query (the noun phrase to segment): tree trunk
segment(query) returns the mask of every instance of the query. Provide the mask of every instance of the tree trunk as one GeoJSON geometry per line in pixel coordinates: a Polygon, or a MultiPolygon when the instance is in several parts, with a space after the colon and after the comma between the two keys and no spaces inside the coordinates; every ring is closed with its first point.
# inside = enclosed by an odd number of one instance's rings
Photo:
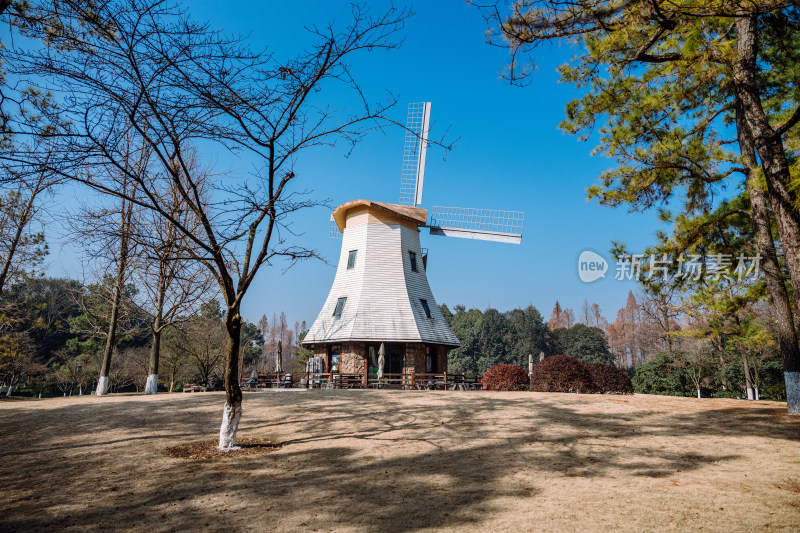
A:
{"type": "Polygon", "coordinates": [[[111,313],[107,335],[96,393],[99,396],[106,394],[108,390],[111,359],[116,339],[116,333],[120,307],[129,251],[129,232],[132,210],[132,203],[123,200],[122,204],[120,224],[120,242],[118,266],[116,274],[111,313]]]}
{"type": "Polygon", "coordinates": [[[116,338],[116,334],[123,283],[124,261],[120,259],[113,295],[111,312],[107,334],[100,371],[96,393],[99,396],[107,394],[109,385],[109,375],[112,355],[116,338]]]}
{"type": "Polygon", "coordinates": [[[743,366],[743,370],[745,379],[746,391],[746,395],[748,400],[755,400],[754,389],[748,361],[747,360],[746,356],[742,355],[743,366]]]}
{"type": "MultiPolygon", "coordinates": [[[[751,137],[761,162],[782,247],[793,287],[800,288],[800,216],[793,208],[793,199],[788,187],[791,177],[790,170],[782,140],[771,126],[761,104],[760,94],[756,78],[757,66],[756,48],[757,21],[755,16],[744,16],[736,18],[738,58],[733,65],[734,91],[742,112],[743,124],[751,137]]],[[[792,365],[790,372],[800,372],[800,359],[792,365]]]]}
{"type": "Polygon", "coordinates": [[[228,336],[228,345],[225,377],[224,381],[226,394],[218,448],[222,450],[229,450],[238,449],[236,442],[237,431],[242,409],[242,392],[238,382],[239,349],[241,330],[241,317],[239,313],[239,303],[228,307],[225,318],[225,323],[228,336]]]}
{"type": "Polygon", "coordinates": [[[701,390],[699,387],[697,390],[697,398],[700,399],[701,399],[701,390]]]}
{"type": "Polygon", "coordinates": [[[164,266],[162,262],[159,276],[155,318],[152,325],[152,344],[149,363],[149,373],[145,390],[145,394],[157,394],[160,349],[160,343],[164,302],[166,290],[166,276],[164,272],[164,266]]]}
{"type": "MultiPolygon", "coordinates": [[[[769,293],[776,326],[777,339],[785,373],[785,379],[791,379],[786,373],[796,372],[800,371],[800,348],[794,324],[793,314],[785,280],[781,271],[772,235],[767,199],[754,171],[757,166],[754,143],[748,129],[744,124],[742,108],[737,101],[736,123],[740,151],[748,168],[746,183],[751,205],[751,213],[758,251],[762,258],[762,265],[765,275],[765,281],[769,293]]],[[[786,381],[787,389],[787,402],[789,413],[800,414],[800,396],[789,396],[789,381],[786,381]]]]}
{"type": "Polygon", "coordinates": [[[161,331],[157,330],[153,332],[152,346],[150,354],[149,369],[145,390],[145,394],[157,394],[158,378],[158,368],[160,352],[160,345],[161,331]]]}

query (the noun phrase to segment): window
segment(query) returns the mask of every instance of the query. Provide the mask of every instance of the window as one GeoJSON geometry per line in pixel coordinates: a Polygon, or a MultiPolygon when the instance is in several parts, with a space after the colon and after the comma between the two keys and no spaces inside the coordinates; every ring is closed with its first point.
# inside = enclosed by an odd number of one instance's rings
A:
{"type": "Polygon", "coordinates": [[[329,358],[328,356],[329,364],[329,372],[339,372],[340,368],[341,350],[341,345],[334,345],[329,347],[329,358]]]}
{"type": "Polygon", "coordinates": [[[432,318],[432,317],[429,306],[427,300],[423,299],[419,299],[425,312],[427,318],[432,318]]]}
{"type": "Polygon", "coordinates": [[[431,347],[430,346],[426,346],[426,373],[430,373],[434,372],[434,364],[431,347]]]}
{"type": "Polygon", "coordinates": [[[350,250],[349,253],[347,265],[347,269],[353,269],[355,265],[357,250],[350,250]]]}
{"type": "Polygon", "coordinates": [[[417,266],[416,255],[413,251],[409,251],[410,262],[411,266],[411,270],[412,272],[416,272],[418,271],[417,266]]]}
{"type": "Polygon", "coordinates": [[[347,297],[343,297],[338,299],[333,315],[335,317],[339,317],[341,316],[347,297]]]}

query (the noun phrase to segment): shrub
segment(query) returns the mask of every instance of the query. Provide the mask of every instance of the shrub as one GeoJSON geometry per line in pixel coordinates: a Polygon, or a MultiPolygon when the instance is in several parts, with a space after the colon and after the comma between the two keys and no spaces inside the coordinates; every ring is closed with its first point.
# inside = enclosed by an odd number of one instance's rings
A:
{"type": "Polygon", "coordinates": [[[532,390],[544,392],[591,392],[591,377],[585,365],[575,358],[564,355],[557,355],[543,360],[534,366],[532,377],[532,390]]]}
{"type": "Polygon", "coordinates": [[[696,391],[690,391],[684,372],[675,367],[675,361],[670,353],[660,353],[648,362],[636,365],[632,379],[633,388],[636,393],[645,394],[674,395],[680,396],[690,394],[696,394],[696,391]]]}
{"type": "Polygon", "coordinates": [[[633,388],[631,380],[627,374],[617,368],[613,365],[601,363],[584,363],[590,375],[592,384],[592,393],[599,393],[624,394],[633,394],[633,388]]]}
{"type": "Polygon", "coordinates": [[[529,379],[528,374],[525,369],[520,366],[511,364],[499,364],[488,369],[484,374],[481,380],[482,390],[510,391],[521,390],[526,390],[528,387],[529,379]]]}

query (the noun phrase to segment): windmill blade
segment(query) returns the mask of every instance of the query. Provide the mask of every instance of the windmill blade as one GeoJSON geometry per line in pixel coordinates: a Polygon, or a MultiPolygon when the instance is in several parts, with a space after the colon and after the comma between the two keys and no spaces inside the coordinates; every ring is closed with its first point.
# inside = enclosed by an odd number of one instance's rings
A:
{"type": "Polygon", "coordinates": [[[422,203],[425,164],[429,126],[431,103],[426,102],[409,103],[403,158],[403,166],[401,178],[400,204],[417,206],[422,203]]]}
{"type": "Polygon", "coordinates": [[[330,218],[329,235],[330,238],[341,239],[343,235],[341,231],[340,231],[336,222],[331,214],[330,218]]]}
{"type": "Polygon", "coordinates": [[[524,212],[503,210],[498,210],[452,207],[433,206],[429,212],[428,226],[432,235],[465,238],[517,244],[521,244],[524,222],[524,212]]]}

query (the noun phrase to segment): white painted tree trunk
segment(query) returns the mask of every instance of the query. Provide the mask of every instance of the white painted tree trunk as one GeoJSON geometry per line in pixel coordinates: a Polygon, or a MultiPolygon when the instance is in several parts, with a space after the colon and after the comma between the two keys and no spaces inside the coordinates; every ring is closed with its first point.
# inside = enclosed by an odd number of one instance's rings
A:
{"type": "Polygon", "coordinates": [[[697,389],[697,398],[700,399],[701,399],[701,390],[699,389],[697,389]]]}
{"type": "Polygon", "coordinates": [[[7,390],[6,395],[8,397],[10,397],[12,393],[13,389],[13,385],[10,385],[7,390]]]}
{"type": "Polygon", "coordinates": [[[800,372],[785,372],[784,374],[785,378],[788,414],[800,415],[800,372]]]}
{"type": "Polygon", "coordinates": [[[755,400],[753,388],[751,387],[747,387],[747,399],[750,400],[755,400]]]}
{"type": "Polygon", "coordinates": [[[157,394],[158,374],[148,374],[145,390],[145,395],[152,394],[157,394]]]}
{"type": "Polygon", "coordinates": [[[41,391],[38,395],[38,398],[41,399],[42,395],[41,391]]]}
{"type": "Polygon", "coordinates": [[[82,396],[82,386],[79,386],[79,396],[82,396]]]}
{"type": "Polygon", "coordinates": [[[235,450],[240,448],[236,446],[236,437],[240,418],[242,410],[241,405],[233,407],[226,402],[224,406],[218,449],[225,451],[235,450]]]}
{"type": "Polygon", "coordinates": [[[101,376],[98,380],[98,382],[96,391],[96,395],[100,396],[105,395],[108,391],[109,380],[108,376],[101,376]]]}
{"type": "Polygon", "coordinates": [[[758,388],[756,388],[754,389],[755,393],[755,400],[760,400],[760,392],[758,388]]]}

